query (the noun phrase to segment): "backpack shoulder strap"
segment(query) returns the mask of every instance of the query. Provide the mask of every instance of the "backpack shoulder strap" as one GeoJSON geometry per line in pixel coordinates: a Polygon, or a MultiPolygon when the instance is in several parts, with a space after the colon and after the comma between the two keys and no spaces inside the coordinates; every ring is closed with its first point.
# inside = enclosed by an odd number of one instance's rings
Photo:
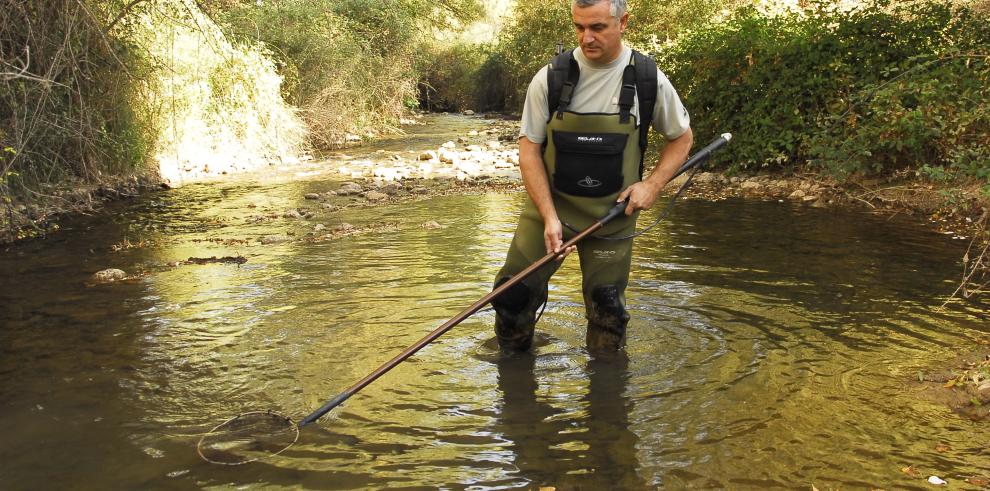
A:
{"type": "Polygon", "coordinates": [[[553,117],[554,112],[564,111],[570,103],[573,91],[577,84],[579,76],[579,69],[576,61],[573,56],[573,48],[557,55],[551,60],[547,74],[548,78],[548,99],[549,117],[553,117]]]}
{"type": "Polygon", "coordinates": [[[636,90],[639,100],[639,142],[641,153],[641,175],[643,168],[642,159],[646,151],[648,140],[648,132],[652,122],[652,117],[655,105],[658,88],[657,66],[652,57],[633,50],[634,61],[636,76],[636,90]]]}

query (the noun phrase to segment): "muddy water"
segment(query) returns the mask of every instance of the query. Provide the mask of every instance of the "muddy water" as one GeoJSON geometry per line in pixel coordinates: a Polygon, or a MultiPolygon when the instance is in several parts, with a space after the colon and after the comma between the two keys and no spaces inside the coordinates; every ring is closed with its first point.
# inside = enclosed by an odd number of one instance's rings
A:
{"type": "MultiPolygon", "coordinates": [[[[299,419],[486,293],[508,245],[522,193],[453,196],[318,215],[308,223],[392,226],[320,243],[257,244],[262,236],[306,229],[297,220],[248,221],[259,210],[311,205],[302,195],[336,187],[330,178],[282,179],[261,184],[251,180],[182,187],[67,224],[65,234],[2,251],[0,262],[0,484],[3,489],[289,489],[472,488],[644,489],[667,488],[928,488],[925,477],[935,474],[964,489],[964,477],[988,473],[990,430],[923,398],[911,380],[990,332],[983,305],[937,308],[954,286],[963,245],[906,220],[764,202],[684,200],[676,206],[668,223],[637,240],[629,303],[632,315],[627,351],[614,359],[592,359],[584,349],[584,325],[576,261],[570,258],[554,280],[537,347],[530,356],[501,356],[491,349],[492,312],[479,313],[351,399],[319,424],[304,429],[298,445],[265,462],[230,468],[201,462],[194,449],[198,434],[242,410],[272,409],[299,419]],[[139,277],[114,285],[86,286],[90,273],[115,266],[139,277]],[[189,257],[243,255],[247,263],[168,266],[189,257]],[[432,219],[445,227],[437,231],[420,227],[432,219]],[[908,465],[918,469],[919,478],[899,471],[908,465]],[[113,252],[124,240],[137,246],[113,252]]],[[[434,145],[447,134],[420,135],[415,145],[434,145]]],[[[448,129],[463,132],[463,120],[448,129]]]]}

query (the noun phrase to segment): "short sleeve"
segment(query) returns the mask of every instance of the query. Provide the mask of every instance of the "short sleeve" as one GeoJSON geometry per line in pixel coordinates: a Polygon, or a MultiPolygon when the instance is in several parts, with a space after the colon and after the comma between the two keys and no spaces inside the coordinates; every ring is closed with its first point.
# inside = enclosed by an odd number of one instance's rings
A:
{"type": "Polygon", "coordinates": [[[544,66],[534,77],[528,87],[521,120],[520,137],[526,136],[531,142],[541,144],[546,140],[546,124],[549,118],[547,74],[548,66],[544,66]]]}
{"type": "Polygon", "coordinates": [[[653,114],[653,129],[663,135],[666,140],[673,140],[684,134],[690,127],[690,119],[689,114],[673,86],[664,74],[658,68],[658,92],[653,114]]]}

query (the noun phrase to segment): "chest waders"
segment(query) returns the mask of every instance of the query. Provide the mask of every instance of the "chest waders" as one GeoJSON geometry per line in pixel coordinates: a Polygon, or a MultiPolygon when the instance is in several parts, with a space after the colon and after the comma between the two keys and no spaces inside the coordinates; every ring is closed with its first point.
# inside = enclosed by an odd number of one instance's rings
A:
{"type": "MultiPolygon", "coordinates": [[[[625,66],[619,100],[620,113],[580,113],[567,110],[578,78],[578,70],[572,69],[562,91],[559,104],[547,123],[547,138],[543,151],[543,160],[550,183],[553,201],[560,219],[581,230],[592,224],[613,207],[620,192],[641,179],[642,150],[640,144],[640,130],[631,114],[636,91],[634,64],[625,66]]],[[[625,309],[624,291],[627,286],[631,261],[632,239],[614,241],[591,236],[577,245],[582,277],[582,289],[588,322],[587,339],[588,348],[594,350],[616,350],[622,345],[629,316],[625,309]]],[[[548,282],[561,263],[555,262],[546,266],[492,302],[496,313],[495,328],[500,347],[524,351],[530,347],[535,330],[536,312],[547,300],[548,282]]],[[[497,276],[496,287],[547,253],[543,237],[544,226],[542,218],[531,200],[527,200],[503,267],[497,276]]],[[[635,231],[637,213],[629,217],[621,216],[610,223],[597,235],[630,234],[635,231]]],[[[564,228],[564,241],[575,234],[564,228]]]]}

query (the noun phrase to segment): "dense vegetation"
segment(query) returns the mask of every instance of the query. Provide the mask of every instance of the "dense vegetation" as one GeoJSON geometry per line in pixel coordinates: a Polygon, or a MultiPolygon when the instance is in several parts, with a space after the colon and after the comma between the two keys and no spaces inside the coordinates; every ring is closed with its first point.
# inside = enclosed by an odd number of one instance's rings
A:
{"type": "MultiPolygon", "coordinates": [[[[990,184],[990,19],[986,12],[939,1],[904,2],[872,2],[842,9],[833,2],[811,2],[807,7],[773,10],[755,8],[751,2],[677,2],[661,6],[640,2],[632,5],[627,41],[640,50],[652,53],[689,106],[699,141],[729,130],[738,137],[717,161],[732,170],[810,166],[840,176],[856,173],[889,174],[910,169],[933,179],[975,178],[990,184]]],[[[530,77],[553,55],[557,43],[574,46],[568,2],[520,0],[513,21],[492,48],[483,49],[448,49],[447,56],[469,72],[447,71],[434,86],[457,87],[456,93],[440,94],[441,99],[483,108],[518,112],[530,77]],[[473,84],[478,87],[469,103],[462,87],[473,84]]]]}
{"type": "Polygon", "coordinates": [[[924,169],[930,175],[958,174],[990,180],[990,59],[990,28],[986,17],[974,15],[970,10],[940,3],[923,2],[906,5],[871,4],[847,13],[827,4],[813,4],[810,9],[771,17],[749,7],[734,12],[723,22],[707,25],[687,34],[661,53],[660,61],[695,113],[695,126],[703,138],[728,129],[740,136],[721,159],[737,169],[810,163],[841,175],[857,172],[886,173],[912,168],[924,169]]]}
{"type": "Polygon", "coordinates": [[[270,50],[285,81],[283,91],[287,99],[298,108],[310,131],[312,144],[322,147],[332,147],[343,143],[347,135],[371,136],[397,127],[404,111],[417,105],[417,80],[416,63],[429,57],[417,52],[432,32],[451,27],[453,23],[466,23],[481,14],[480,4],[472,0],[450,0],[431,2],[424,0],[284,0],[275,2],[242,2],[217,8],[217,15],[227,29],[245,43],[259,42],[270,50]]]}

